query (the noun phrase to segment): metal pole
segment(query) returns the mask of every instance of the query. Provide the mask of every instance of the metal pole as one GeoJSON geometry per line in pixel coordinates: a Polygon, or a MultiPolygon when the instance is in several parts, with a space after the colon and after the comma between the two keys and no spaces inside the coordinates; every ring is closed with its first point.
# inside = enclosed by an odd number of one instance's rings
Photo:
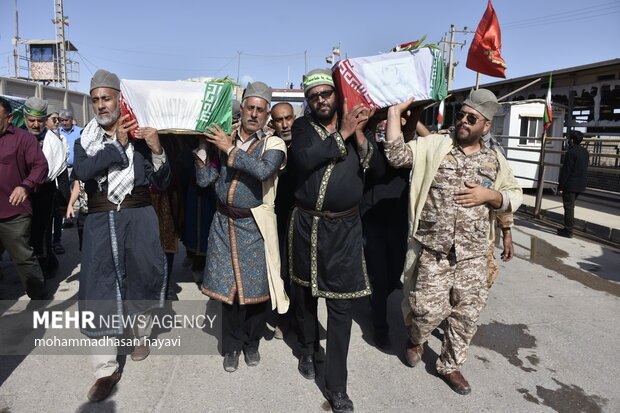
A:
{"type": "Polygon", "coordinates": [[[517,93],[531,86],[540,81],[541,81],[542,78],[539,78],[535,80],[511,92],[499,98],[498,97],[498,101],[501,101],[512,95],[517,93]]]}
{"type": "Polygon", "coordinates": [[[537,191],[535,203],[534,214],[535,218],[541,218],[541,207],[544,188],[544,165],[546,146],[546,140],[547,134],[545,129],[542,136],[540,156],[539,163],[537,179],[538,186],[537,191]]]}
{"type": "Polygon", "coordinates": [[[15,78],[19,78],[19,43],[20,37],[19,39],[18,18],[18,13],[17,0],[14,0],[15,16],[15,28],[14,51],[14,72],[15,78]]]}
{"type": "Polygon", "coordinates": [[[56,6],[56,10],[57,40],[59,47],[60,71],[61,71],[60,75],[62,84],[65,89],[68,89],[67,63],[66,54],[66,43],[64,33],[64,17],[62,0],[57,0],[56,6]]]}
{"type": "Polygon", "coordinates": [[[453,65],[454,43],[455,27],[452,23],[450,30],[450,37],[449,52],[448,69],[447,90],[450,91],[452,82],[454,69],[453,65]]]}
{"type": "Polygon", "coordinates": [[[475,72],[477,73],[476,78],[476,82],[475,89],[477,90],[479,89],[480,81],[480,74],[479,72],[475,72]]]}
{"type": "Polygon", "coordinates": [[[236,83],[239,83],[240,69],[240,60],[241,52],[239,51],[237,51],[238,57],[238,61],[237,76],[236,83]]]}

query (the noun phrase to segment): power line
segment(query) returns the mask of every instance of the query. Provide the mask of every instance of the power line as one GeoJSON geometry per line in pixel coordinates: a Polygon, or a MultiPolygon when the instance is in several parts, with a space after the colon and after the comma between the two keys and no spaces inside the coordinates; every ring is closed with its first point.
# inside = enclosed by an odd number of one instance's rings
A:
{"type": "Polygon", "coordinates": [[[560,17],[567,15],[571,15],[577,13],[600,11],[599,9],[602,7],[606,7],[610,5],[613,7],[618,7],[619,5],[617,1],[612,1],[610,2],[604,3],[584,8],[576,9],[571,10],[563,12],[555,13],[548,15],[540,16],[517,20],[511,21],[503,25],[505,27],[526,23],[560,17]]]}
{"type": "Polygon", "coordinates": [[[620,8],[613,12],[604,12],[599,14],[589,15],[584,15],[572,17],[567,18],[558,20],[554,20],[546,22],[541,22],[529,24],[530,25],[524,24],[519,26],[515,26],[506,28],[506,30],[516,30],[525,28],[529,28],[544,25],[552,25],[560,23],[565,23],[573,21],[589,19],[602,16],[606,16],[611,14],[615,14],[620,12],[620,8]]]}
{"type": "MultiPolygon", "coordinates": [[[[87,62],[88,60],[80,53],[76,51],[76,53],[82,60],[82,61],[86,67],[89,72],[90,72],[91,76],[95,74],[94,73],[89,66],[87,62]]],[[[93,66],[97,66],[95,65],[93,64],[93,66]]],[[[92,62],[91,63],[92,65],[92,62]]]]}
{"type": "Polygon", "coordinates": [[[237,58],[237,56],[233,56],[230,60],[216,71],[213,74],[213,76],[216,76],[225,68],[237,58]]]}
{"type": "MultiPolygon", "coordinates": [[[[117,48],[112,48],[98,45],[94,44],[89,44],[92,46],[102,49],[117,51],[135,54],[139,54],[154,55],[170,57],[178,57],[187,58],[189,57],[199,59],[229,59],[231,56],[213,56],[191,55],[186,55],[166,53],[146,51],[147,50],[137,50],[117,48]]],[[[82,43],[83,44],[90,45],[87,43],[82,43]]]]}
{"type": "Polygon", "coordinates": [[[543,16],[527,20],[523,20],[518,22],[509,23],[502,25],[502,29],[513,29],[545,25],[578,20],[616,13],[620,11],[620,4],[616,4],[616,5],[609,7],[595,9],[591,9],[583,13],[581,8],[572,12],[568,12],[556,15],[543,16]]]}

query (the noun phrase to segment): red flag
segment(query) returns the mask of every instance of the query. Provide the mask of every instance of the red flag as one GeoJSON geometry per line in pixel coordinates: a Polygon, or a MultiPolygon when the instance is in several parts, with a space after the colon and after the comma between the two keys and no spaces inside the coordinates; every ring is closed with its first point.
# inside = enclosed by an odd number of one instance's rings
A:
{"type": "Polygon", "coordinates": [[[473,40],[468,53],[466,67],[477,72],[491,76],[506,78],[505,71],[507,66],[501,55],[501,32],[497,17],[492,5],[491,0],[489,0],[486,10],[478,26],[473,40]]]}

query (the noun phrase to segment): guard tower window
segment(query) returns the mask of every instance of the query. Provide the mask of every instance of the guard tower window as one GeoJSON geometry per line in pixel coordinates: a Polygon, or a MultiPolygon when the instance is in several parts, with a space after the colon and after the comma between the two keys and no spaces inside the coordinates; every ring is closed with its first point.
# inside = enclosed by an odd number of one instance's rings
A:
{"type": "Polygon", "coordinates": [[[55,51],[53,45],[31,45],[30,48],[31,57],[31,61],[36,62],[53,62],[55,59],[55,51]]]}

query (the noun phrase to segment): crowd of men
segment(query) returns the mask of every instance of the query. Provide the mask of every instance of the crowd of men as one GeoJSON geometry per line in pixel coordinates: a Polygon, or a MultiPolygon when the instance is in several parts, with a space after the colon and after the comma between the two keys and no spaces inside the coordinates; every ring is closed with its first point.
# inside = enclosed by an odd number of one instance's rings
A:
{"type": "MultiPolygon", "coordinates": [[[[502,228],[504,262],[512,258],[512,213],[520,205],[522,193],[501,150],[489,134],[498,105],[496,97],[488,90],[474,90],[457,113],[453,134],[430,134],[418,121],[422,109],[412,100],[390,107],[383,115],[360,104],[350,108],[339,97],[329,70],[315,69],[303,77],[306,113],[296,118],[294,108],[286,102],[271,106],[272,88],[261,82],[249,83],[238,106],[238,120],[229,136],[218,124],[208,128],[192,152],[195,184],[214,191],[210,220],[197,224],[209,232],[199,279],[202,294],[221,302],[223,369],[236,372],[242,352],[247,366],[260,365],[259,346],[269,309],[277,314],[276,338],[296,332],[299,373],[308,380],[315,379],[315,356],[319,347],[317,301],[324,297],[327,310],[327,334],[324,389],[334,412],[351,412],[355,409],[347,391],[347,361],[352,322],[351,307],[354,300],[370,296],[376,346],[390,348],[387,308],[387,298],[395,289],[404,288],[403,314],[409,338],[403,349],[411,368],[420,362],[429,334],[445,320],[442,348],[436,371],[459,395],[472,391],[461,370],[497,270],[494,254],[495,226],[502,228]],[[381,124],[386,136],[376,132],[381,124]]],[[[82,129],[74,125],[71,110],[52,111],[42,99],[29,98],[23,108],[28,132],[11,126],[11,104],[0,98],[0,241],[14,262],[30,299],[49,299],[44,282],[59,266],[54,254],[64,253],[51,221],[62,223],[58,210],[73,218],[74,204],[80,198],[81,265],[79,295],[81,310],[112,313],[127,300],[162,304],[169,295],[170,260],[160,241],[161,215],[153,209],[152,191],[165,191],[174,184],[175,160],[155,130],[120,115],[120,80],[115,74],[99,69],[91,80],[90,93],[94,118],[82,129]],[[90,302],[109,302],[109,306],[90,306],[90,302]]],[[[87,395],[91,402],[105,400],[121,377],[115,346],[90,356],[96,380],[87,395]]],[[[89,337],[117,336],[128,332],[85,328],[81,332],[89,337]]],[[[136,345],[130,357],[136,361],[146,359],[151,349],[145,344],[136,345]]],[[[147,338],[149,328],[129,332],[138,338],[147,338]]],[[[147,314],[153,308],[134,308],[130,311],[147,314]]]]}

